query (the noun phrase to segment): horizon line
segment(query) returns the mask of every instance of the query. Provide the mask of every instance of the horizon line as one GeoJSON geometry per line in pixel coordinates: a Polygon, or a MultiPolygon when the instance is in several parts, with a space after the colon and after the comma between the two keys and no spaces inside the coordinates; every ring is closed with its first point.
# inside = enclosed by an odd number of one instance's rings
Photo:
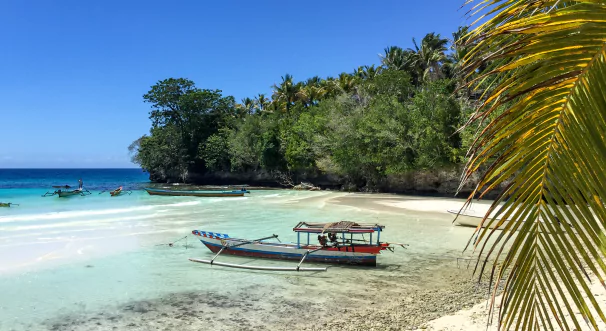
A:
{"type": "Polygon", "coordinates": [[[42,167],[28,167],[8,168],[0,167],[0,170],[47,170],[51,169],[62,170],[88,170],[109,169],[135,169],[144,170],[143,168],[137,167],[94,167],[90,168],[86,167],[79,168],[81,167],[50,167],[46,168],[42,167]]]}

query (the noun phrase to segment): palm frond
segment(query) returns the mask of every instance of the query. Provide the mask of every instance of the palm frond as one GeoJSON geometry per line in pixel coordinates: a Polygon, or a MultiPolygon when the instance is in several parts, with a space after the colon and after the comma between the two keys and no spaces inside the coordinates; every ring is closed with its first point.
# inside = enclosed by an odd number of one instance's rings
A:
{"type": "Polygon", "coordinates": [[[466,203],[497,187],[505,187],[493,204],[474,234],[473,246],[478,252],[477,270],[483,270],[489,261],[494,261],[491,275],[494,279],[491,313],[494,309],[498,286],[504,286],[502,300],[498,315],[500,328],[509,329],[581,329],[581,323],[598,330],[598,320],[606,321],[606,317],[590,290],[591,279],[596,278],[604,285],[606,246],[604,231],[606,220],[606,124],[606,2],[597,0],[573,1],[477,0],[471,12],[486,22],[479,25],[465,37],[469,45],[474,45],[464,59],[464,67],[471,78],[480,66],[491,68],[488,72],[474,79],[471,84],[490,91],[474,115],[472,121],[492,120],[479,135],[471,149],[463,181],[467,180],[473,173],[482,172],[482,179],[466,203]],[[575,313],[581,313],[584,324],[578,320],[575,313]]]}

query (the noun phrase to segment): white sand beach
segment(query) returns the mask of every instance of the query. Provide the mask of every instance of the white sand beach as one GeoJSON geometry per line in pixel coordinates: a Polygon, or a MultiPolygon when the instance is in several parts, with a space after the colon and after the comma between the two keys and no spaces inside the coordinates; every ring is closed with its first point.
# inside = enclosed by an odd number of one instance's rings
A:
{"type": "MultiPolygon", "coordinates": [[[[465,201],[461,199],[441,198],[409,197],[386,195],[371,196],[359,194],[353,194],[336,199],[336,203],[374,210],[381,210],[380,206],[385,206],[384,212],[395,213],[408,213],[412,212],[421,213],[432,213],[446,215],[454,220],[454,215],[448,213],[447,210],[459,210],[463,205],[465,201]]],[[[480,300],[482,301],[468,308],[439,317],[421,325],[419,329],[442,331],[498,331],[497,313],[493,314],[491,323],[489,325],[489,300],[480,300]]],[[[590,288],[596,300],[602,309],[606,308],[606,291],[597,278],[592,277],[592,284],[590,288]]],[[[467,209],[479,215],[487,212],[493,201],[474,201],[471,207],[467,209]]],[[[606,323],[598,319],[598,329],[606,329],[606,323]]],[[[495,303],[498,312],[501,296],[497,296],[495,303]]],[[[581,324],[582,330],[593,330],[586,324],[581,324]]],[[[583,321],[581,314],[577,313],[577,320],[583,321]]],[[[395,310],[395,315],[405,319],[395,310]]],[[[552,320],[555,326],[557,321],[552,320]]],[[[485,290],[483,296],[487,296],[485,290]]]]}

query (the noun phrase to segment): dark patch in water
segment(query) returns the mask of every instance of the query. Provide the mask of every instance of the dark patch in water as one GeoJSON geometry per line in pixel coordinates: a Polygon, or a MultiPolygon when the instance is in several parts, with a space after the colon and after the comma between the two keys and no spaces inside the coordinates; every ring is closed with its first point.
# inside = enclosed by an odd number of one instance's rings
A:
{"type": "MultiPolygon", "coordinates": [[[[273,285],[260,285],[245,287],[231,293],[201,292],[174,293],[155,299],[134,301],[115,307],[109,307],[97,313],[78,313],[59,316],[30,330],[74,331],[135,330],[227,330],[340,330],[347,326],[357,326],[372,329],[376,325],[364,325],[369,321],[384,320],[378,329],[387,330],[417,327],[428,320],[457,310],[474,302],[479,298],[469,284],[470,277],[452,263],[438,267],[429,262],[423,265],[433,268],[420,268],[421,272],[411,272],[410,276],[399,277],[388,275],[375,278],[364,277],[352,272],[348,281],[360,284],[354,289],[343,286],[342,279],[337,278],[324,280],[324,285],[318,286],[318,280],[299,279],[292,287],[286,288],[273,285]],[[422,288],[407,282],[415,278],[422,278],[429,286],[422,288]],[[388,315],[395,309],[409,322],[403,322],[388,315]]],[[[480,298],[486,293],[481,290],[480,298]]]]}

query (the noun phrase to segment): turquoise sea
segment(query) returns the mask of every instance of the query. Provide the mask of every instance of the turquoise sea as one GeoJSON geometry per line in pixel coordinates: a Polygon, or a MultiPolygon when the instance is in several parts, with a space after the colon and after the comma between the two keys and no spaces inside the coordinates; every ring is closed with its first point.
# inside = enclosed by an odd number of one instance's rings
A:
{"type": "MultiPolygon", "coordinates": [[[[285,190],[256,190],[242,198],[151,197],[141,188],[149,184],[145,173],[137,169],[103,170],[99,169],[79,170],[0,170],[0,201],[20,204],[10,208],[0,208],[0,330],[153,330],[160,329],[199,330],[212,321],[214,330],[267,329],[305,329],[311,318],[332,314],[334,308],[358,307],[378,293],[395,293],[407,286],[423,286],[425,273],[457,258],[468,237],[469,229],[454,227],[445,216],[424,213],[391,213],[358,206],[355,199],[362,201],[368,198],[403,199],[395,196],[366,196],[335,192],[308,192],[285,190]],[[231,236],[254,239],[277,233],[282,241],[294,241],[293,225],[300,221],[331,222],[341,220],[381,223],[387,225],[382,240],[411,244],[409,248],[381,254],[377,268],[331,267],[328,272],[319,274],[301,274],[239,270],[196,264],[188,261],[188,257],[209,258],[213,254],[189,234],[195,229],[227,233],[231,236]],[[72,198],[41,197],[51,185],[76,185],[80,176],[93,195],[72,198]],[[119,186],[134,190],[132,194],[114,197],[104,191],[119,186]],[[182,325],[175,321],[190,321],[182,325]]],[[[292,266],[292,262],[273,261],[221,256],[223,262],[292,266]]]]}

